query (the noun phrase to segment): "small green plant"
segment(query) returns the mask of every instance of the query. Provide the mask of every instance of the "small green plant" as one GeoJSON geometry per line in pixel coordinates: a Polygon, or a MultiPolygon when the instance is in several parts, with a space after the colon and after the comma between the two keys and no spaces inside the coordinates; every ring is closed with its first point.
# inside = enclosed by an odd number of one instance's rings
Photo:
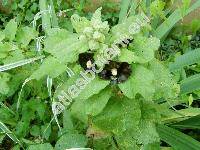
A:
{"type": "MultiPolygon", "coordinates": [[[[199,52],[198,48],[182,55],[176,56],[174,61],[168,65],[172,58],[164,62],[160,54],[165,43],[167,35],[177,22],[183,17],[200,6],[199,0],[190,6],[190,1],[184,1],[184,5],[176,10],[168,17],[166,16],[165,3],[159,0],[153,1],[143,1],[137,2],[122,0],[118,18],[114,14],[108,17],[101,12],[103,8],[98,8],[93,14],[85,16],[84,7],[87,3],[82,0],[78,6],[74,2],[70,3],[70,7],[74,5],[77,11],[63,25],[63,17],[56,11],[60,8],[65,8],[63,1],[41,0],[39,2],[33,1],[32,3],[24,1],[24,6],[28,6],[33,3],[40,11],[30,20],[19,20],[15,18],[7,22],[4,29],[0,31],[0,136],[0,149],[25,149],[32,150],[37,149],[62,150],[76,148],[83,149],[105,150],[103,149],[137,150],[141,149],[145,150],[152,149],[156,150],[170,148],[180,150],[200,150],[200,143],[189,135],[182,133],[180,129],[199,129],[199,121],[200,109],[193,107],[200,88],[198,73],[187,78],[187,67],[199,62],[199,52]],[[105,20],[113,15],[116,19],[110,23],[105,20]],[[30,21],[31,25],[26,25],[30,21]]],[[[61,10],[65,13],[72,10],[61,10]]],[[[29,11],[25,8],[24,12],[29,11]]]]}

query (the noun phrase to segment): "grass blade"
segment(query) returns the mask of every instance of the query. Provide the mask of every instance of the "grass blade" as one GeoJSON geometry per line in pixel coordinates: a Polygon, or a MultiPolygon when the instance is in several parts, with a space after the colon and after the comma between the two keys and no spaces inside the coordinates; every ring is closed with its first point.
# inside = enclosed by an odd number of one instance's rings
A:
{"type": "Polygon", "coordinates": [[[55,12],[54,5],[53,1],[51,0],[50,0],[51,12],[51,17],[52,15],[51,21],[52,19],[51,23],[53,28],[54,27],[55,29],[55,27],[59,27],[58,24],[58,19],[55,12]]]}
{"type": "Polygon", "coordinates": [[[163,39],[166,35],[173,27],[178,21],[182,19],[182,17],[186,16],[187,15],[191,12],[198,8],[199,6],[200,8],[200,2],[199,0],[195,2],[191,7],[187,9],[185,14],[184,15],[184,16],[182,16],[181,9],[178,9],[173,12],[168,18],[168,19],[163,22],[156,30],[154,34],[154,35],[160,39],[163,39]]]}
{"type": "Polygon", "coordinates": [[[168,127],[164,125],[159,124],[158,126],[157,124],[157,132],[159,133],[161,140],[165,141],[167,143],[173,147],[173,149],[178,150],[199,150],[200,148],[200,142],[199,142],[187,135],[182,133],[179,131],[172,128],[168,127]]]}
{"type": "Polygon", "coordinates": [[[132,1],[131,8],[130,6],[129,14],[130,16],[135,15],[136,12],[135,12],[138,5],[136,2],[137,1],[132,1]]]}
{"type": "Polygon", "coordinates": [[[150,10],[151,0],[146,0],[146,4],[147,12],[147,16],[150,17],[150,10]]]}
{"type": "Polygon", "coordinates": [[[43,56],[38,56],[40,57],[36,57],[28,59],[23,60],[8,64],[1,66],[0,67],[0,72],[6,71],[11,69],[19,67],[33,62],[41,59],[45,57],[43,56]]]}
{"type": "Polygon", "coordinates": [[[186,66],[192,65],[192,64],[200,62],[200,48],[199,48],[197,49],[196,49],[180,56],[176,58],[175,62],[171,64],[170,65],[169,67],[171,72],[181,69],[186,66]]]}
{"type": "Polygon", "coordinates": [[[47,4],[47,0],[39,0],[40,13],[41,11],[42,13],[42,26],[45,32],[46,32],[51,28],[50,13],[48,10],[47,4]]]}
{"type": "Polygon", "coordinates": [[[3,108],[7,110],[14,115],[16,115],[15,112],[14,112],[3,103],[1,101],[0,104],[3,108]]]}
{"type": "Polygon", "coordinates": [[[183,129],[200,129],[200,115],[198,115],[193,117],[192,117],[188,119],[181,121],[177,123],[171,124],[169,125],[172,127],[183,129]]]}
{"type": "Polygon", "coordinates": [[[121,3],[121,9],[119,15],[119,23],[123,23],[122,22],[127,16],[128,11],[130,3],[132,0],[122,0],[121,3]]]}
{"type": "Polygon", "coordinates": [[[9,130],[5,124],[0,121],[0,127],[2,131],[4,131],[5,134],[11,138],[14,142],[20,144],[18,145],[22,146],[22,144],[18,138],[13,134],[15,133],[13,133],[9,130]]]}
{"type": "Polygon", "coordinates": [[[195,74],[197,75],[194,75],[185,79],[181,81],[181,94],[191,93],[192,92],[196,90],[199,90],[200,88],[200,74],[195,74]]]}

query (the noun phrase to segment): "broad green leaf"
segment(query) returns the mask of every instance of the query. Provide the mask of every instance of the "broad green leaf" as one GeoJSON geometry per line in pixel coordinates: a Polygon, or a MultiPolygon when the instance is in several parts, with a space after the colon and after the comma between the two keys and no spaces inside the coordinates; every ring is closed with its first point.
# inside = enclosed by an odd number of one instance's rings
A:
{"type": "Polygon", "coordinates": [[[134,135],[137,140],[138,143],[144,145],[156,142],[159,142],[159,136],[156,130],[155,124],[160,121],[161,117],[159,113],[157,111],[157,106],[152,102],[143,101],[140,103],[141,107],[141,118],[138,129],[135,133],[134,135]]]}
{"type": "Polygon", "coordinates": [[[135,51],[135,56],[139,58],[136,61],[136,62],[141,63],[146,63],[152,60],[153,60],[155,51],[158,50],[159,46],[160,46],[160,42],[159,39],[155,38],[156,37],[147,38],[143,36],[139,35],[135,37],[134,40],[132,47],[130,48],[134,53],[135,51]]]}
{"type": "Polygon", "coordinates": [[[153,72],[154,76],[154,83],[156,91],[155,94],[155,99],[164,98],[173,98],[177,97],[180,91],[180,87],[175,81],[167,68],[158,61],[159,60],[154,59],[154,60],[150,62],[149,69],[153,72]]]}
{"type": "Polygon", "coordinates": [[[200,74],[196,74],[194,75],[189,77],[181,81],[181,94],[184,94],[193,92],[200,89],[200,74]]]}
{"type": "Polygon", "coordinates": [[[80,17],[79,15],[75,14],[71,16],[71,22],[73,26],[73,28],[77,31],[75,32],[79,33],[83,32],[85,28],[90,26],[90,21],[88,20],[84,17],[80,17]]]}
{"type": "Polygon", "coordinates": [[[25,121],[18,121],[18,122],[15,127],[15,131],[16,129],[15,134],[19,137],[24,137],[28,134],[29,130],[29,122],[25,121]]]}
{"type": "Polygon", "coordinates": [[[116,97],[113,97],[108,103],[107,105],[102,112],[98,115],[94,117],[93,121],[94,125],[105,131],[110,132],[112,132],[116,134],[120,134],[130,129],[136,129],[139,123],[141,114],[138,102],[134,99],[130,99],[126,98],[125,97],[121,99],[116,97]]]}
{"type": "Polygon", "coordinates": [[[53,150],[53,148],[51,144],[49,143],[46,143],[42,144],[30,145],[27,150],[43,150],[48,149],[49,150],[53,150]]]}
{"type": "Polygon", "coordinates": [[[172,128],[168,127],[164,125],[159,124],[158,126],[157,124],[157,130],[161,139],[162,140],[166,142],[167,143],[172,146],[173,149],[178,150],[199,150],[200,148],[200,142],[197,141],[191,137],[187,135],[182,133],[179,131],[172,128]]]}
{"type": "Polygon", "coordinates": [[[94,13],[91,19],[91,24],[94,29],[97,30],[101,31],[101,32],[106,34],[106,32],[107,34],[109,30],[109,26],[107,21],[102,22],[101,17],[101,13],[102,7],[101,7],[97,9],[94,13]]]}
{"type": "Polygon", "coordinates": [[[79,65],[76,69],[72,69],[77,73],[69,79],[62,85],[56,90],[55,95],[54,94],[55,99],[59,99],[62,98],[62,99],[67,101],[66,94],[72,99],[79,100],[83,100],[87,99],[92,96],[96,94],[97,94],[108,85],[109,85],[109,81],[100,80],[97,76],[96,78],[95,75],[91,70],[92,74],[88,72],[82,71],[82,70],[79,65]]]}
{"type": "Polygon", "coordinates": [[[0,45],[0,51],[3,52],[9,52],[13,50],[15,50],[15,48],[16,46],[9,42],[1,42],[0,45]]]}
{"type": "Polygon", "coordinates": [[[127,49],[122,49],[120,53],[120,55],[118,59],[120,62],[126,62],[130,64],[137,61],[138,59],[136,55],[135,57],[135,53],[131,51],[130,51],[127,49]]]}
{"type": "Polygon", "coordinates": [[[40,127],[36,125],[34,125],[30,130],[30,134],[34,136],[40,136],[40,127]]]}
{"type": "MultiPolygon", "coordinates": [[[[102,89],[106,88],[106,86],[108,86],[110,82],[108,81],[102,80],[97,77],[94,78],[96,79],[92,79],[89,83],[85,83],[87,84],[84,89],[80,90],[80,93],[76,99],[86,100],[87,99],[94,95],[99,93],[102,89]]],[[[88,82],[90,80],[89,78],[88,82]]]]}
{"type": "Polygon", "coordinates": [[[9,89],[10,91],[9,84],[8,83],[11,77],[12,76],[7,73],[0,73],[0,88],[1,86],[0,90],[0,94],[6,95],[7,93],[8,95],[9,89]]]}
{"type": "Polygon", "coordinates": [[[14,62],[20,61],[25,59],[25,57],[22,50],[21,49],[18,49],[11,51],[9,54],[2,62],[5,64],[16,63],[14,62]]]}
{"type": "Polygon", "coordinates": [[[63,117],[63,127],[66,132],[67,129],[67,132],[73,131],[74,130],[74,126],[72,121],[71,112],[66,109],[64,112],[63,117]]]}
{"type": "Polygon", "coordinates": [[[124,19],[122,23],[118,24],[113,27],[112,27],[111,31],[112,35],[112,39],[113,41],[121,39],[123,37],[132,37],[132,35],[133,35],[140,32],[140,31],[143,26],[147,26],[149,21],[149,20],[145,14],[144,13],[140,13],[140,14],[134,16],[130,16],[130,17],[124,19]]]}
{"type": "Polygon", "coordinates": [[[45,59],[40,67],[35,71],[33,73],[29,78],[32,79],[40,80],[42,78],[49,75],[52,78],[54,78],[58,76],[64,72],[65,72],[65,71],[67,67],[66,65],[58,61],[56,58],[49,56],[49,57],[45,59]]]}
{"type": "MultiPolygon", "coordinates": [[[[47,50],[52,48],[53,47],[57,44],[59,44],[60,41],[68,39],[68,38],[72,40],[73,41],[77,40],[78,39],[77,35],[64,29],[57,28],[53,28],[49,30],[48,31],[48,35],[44,42],[45,46],[45,47],[47,50]]],[[[68,46],[67,44],[66,46],[68,46]]]]}
{"type": "Polygon", "coordinates": [[[87,139],[84,135],[78,134],[64,134],[57,142],[55,146],[55,150],[64,150],[68,148],[78,148],[85,147],[87,143],[87,139]]]}
{"type": "Polygon", "coordinates": [[[15,19],[11,19],[6,26],[4,32],[6,38],[7,38],[11,41],[15,39],[15,37],[17,30],[17,21],[16,23],[15,19]]]}
{"type": "Polygon", "coordinates": [[[38,32],[33,28],[26,26],[24,27],[23,27],[18,30],[16,38],[17,42],[21,43],[23,46],[24,47],[25,47],[29,44],[32,39],[35,39],[38,34],[38,32]]]}
{"type": "Polygon", "coordinates": [[[0,43],[0,59],[2,59],[6,58],[9,54],[10,51],[15,50],[14,46],[10,43],[6,42],[4,43],[0,43]]]}
{"type": "Polygon", "coordinates": [[[81,100],[75,100],[75,101],[71,107],[71,111],[74,116],[80,120],[86,123],[87,121],[88,116],[95,116],[99,114],[103,110],[106,105],[108,101],[111,96],[111,88],[110,90],[109,87],[104,89],[99,93],[90,97],[90,98],[84,100],[80,99],[81,100]]]}
{"type": "Polygon", "coordinates": [[[137,130],[136,135],[135,139],[136,137],[138,142],[138,143],[146,145],[147,144],[155,142],[159,142],[160,138],[159,140],[159,136],[156,130],[156,128],[155,123],[150,122],[152,121],[142,120],[139,125],[139,130],[137,130]]]}
{"type": "Polygon", "coordinates": [[[155,92],[155,88],[153,84],[154,78],[154,76],[152,72],[146,68],[140,65],[136,65],[138,66],[132,67],[132,71],[133,71],[131,76],[130,77],[127,81],[123,83],[118,85],[119,87],[126,96],[130,98],[135,98],[136,94],[140,94],[147,100],[152,100],[154,92],[155,92]]]}
{"type": "Polygon", "coordinates": [[[136,133],[130,130],[129,132],[129,130],[127,131],[121,135],[117,136],[115,136],[118,144],[121,149],[128,150],[140,150],[140,148],[137,144],[137,142],[135,138],[133,138],[133,135],[136,133]]]}
{"type": "Polygon", "coordinates": [[[56,30],[52,33],[48,33],[50,34],[48,38],[45,41],[45,51],[51,54],[55,57],[61,62],[66,63],[72,63],[78,60],[78,54],[81,53],[82,53],[88,50],[88,44],[84,41],[79,40],[76,34],[69,33],[68,31],[64,30],[58,30],[54,29],[56,30]]]}
{"type": "Polygon", "coordinates": [[[184,67],[197,63],[199,63],[200,61],[200,48],[193,50],[180,56],[176,58],[174,63],[171,63],[169,67],[172,72],[183,68],[184,67]]]}

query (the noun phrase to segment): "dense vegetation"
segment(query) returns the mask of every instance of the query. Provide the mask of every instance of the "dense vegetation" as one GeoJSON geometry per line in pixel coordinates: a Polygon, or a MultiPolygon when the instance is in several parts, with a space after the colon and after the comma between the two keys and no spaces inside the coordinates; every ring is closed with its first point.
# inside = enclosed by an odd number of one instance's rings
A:
{"type": "Polygon", "coordinates": [[[18,150],[23,149],[36,150],[63,150],[75,148],[101,150],[112,150],[116,149],[123,150],[200,150],[200,67],[199,63],[200,57],[200,21],[196,19],[186,25],[181,23],[187,15],[200,8],[200,1],[183,0],[177,6],[174,1],[154,0],[123,0],[119,2],[106,1],[97,8],[90,8],[94,1],[82,0],[75,1],[67,0],[2,0],[0,7],[0,128],[0,150],[18,150]]]}

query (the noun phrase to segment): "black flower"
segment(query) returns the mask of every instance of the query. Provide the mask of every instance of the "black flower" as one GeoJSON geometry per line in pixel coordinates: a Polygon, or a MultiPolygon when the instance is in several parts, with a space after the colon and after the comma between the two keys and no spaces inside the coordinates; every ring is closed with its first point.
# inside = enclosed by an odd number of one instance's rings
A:
{"type": "Polygon", "coordinates": [[[111,80],[111,84],[118,84],[124,82],[128,79],[132,72],[131,67],[132,66],[125,62],[122,62],[110,61],[109,64],[106,64],[103,70],[98,74],[101,79],[107,80],[111,80]]]}

